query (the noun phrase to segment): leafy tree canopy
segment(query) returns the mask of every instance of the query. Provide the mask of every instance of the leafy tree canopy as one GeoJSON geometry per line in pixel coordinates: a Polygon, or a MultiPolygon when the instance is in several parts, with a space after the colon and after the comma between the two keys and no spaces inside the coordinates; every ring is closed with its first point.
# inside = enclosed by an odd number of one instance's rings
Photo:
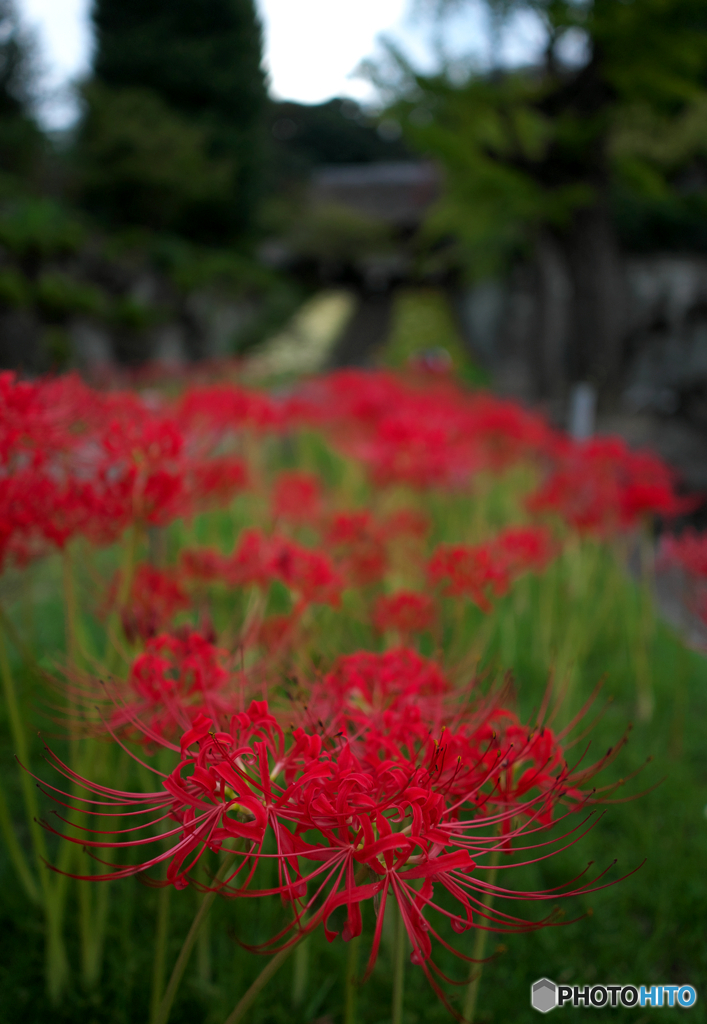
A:
{"type": "MultiPolygon", "coordinates": [[[[536,65],[513,69],[497,67],[471,73],[461,85],[445,72],[423,77],[393,50],[396,75],[382,82],[396,94],[395,108],[413,145],[440,158],[448,174],[447,200],[437,212],[436,231],[460,230],[476,268],[491,269],[503,257],[529,243],[539,225],[568,230],[575,212],[600,201],[633,205],[634,221],[650,219],[659,210],[677,212],[685,203],[683,183],[689,170],[693,212],[696,190],[701,196],[703,219],[707,219],[707,155],[702,127],[707,125],[707,9],[701,0],[486,0],[499,32],[517,11],[534,12],[545,27],[545,51],[536,65]],[[570,32],[583,41],[585,58],[572,66],[562,59],[562,44],[570,32]]],[[[466,0],[429,0],[441,13],[462,5],[466,0]]]]}

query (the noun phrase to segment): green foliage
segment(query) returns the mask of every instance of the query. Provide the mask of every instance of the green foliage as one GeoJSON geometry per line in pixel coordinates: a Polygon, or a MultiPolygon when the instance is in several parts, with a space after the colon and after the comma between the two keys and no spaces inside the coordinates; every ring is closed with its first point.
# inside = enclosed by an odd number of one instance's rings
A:
{"type": "Polygon", "coordinates": [[[298,255],[315,259],[336,262],[352,262],[370,255],[390,251],[392,244],[391,231],[385,224],[343,206],[331,203],[318,205],[307,210],[294,224],[288,242],[298,255]]]}
{"type": "Polygon", "coordinates": [[[71,363],[72,351],[71,338],[65,329],[59,326],[48,327],[42,338],[42,345],[49,368],[51,372],[61,372],[66,370],[71,363]]]}
{"type": "Polygon", "coordinates": [[[277,283],[271,271],[250,259],[232,250],[209,248],[195,245],[176,236],[162,235],[155,237],[146,244],[153,266],[168,275],[177,288],[186,293],[203,288],[214,288],[227,293],[240,294],[251,291],[259,292],[270,289],[277,283]]]}
{"type": "Polygon", "coordinates": [[[0,172],[26,176],[32,169],[41,147],[41,134],[31,114],[32,76],[32,56],[30,43],[20,29],[13,0],[0,0],[0,172]]]}
{"type": "Polygon", "coordinates": [[[489,379],[482,369],[474,363],[465,347],[453,318],[446,295],[433,289],[410,289],[397,292],[394,301],[392,331],[380,356],[382,364],[398,369],[403,368],[416,358],[427,355],[449,361],[449,367],[458,377],[472,385],[489,385],[489,379]]]}
{"type": "Polygon", "coordinates": [[[108,319],[114,325],[130,332],[139,332],[153,326],[164,318],[164,313],[153,306],[136,300],[128,296],[116,300],[110,307],[108,319]]]}
{"type": "Polygon", "coordinates": [[[83,226],[74,214],[51,200],[28,197],[21,197],[6,204],[0,211],[0,243],[21,259],[37,260],[75,253],[83,243],[85,236],[83,226]]]}
{"type": "MultiPolygon", "coordinates": [[[[393,107],[412,145],[440,159],[447,173],[447,192],[429,222],[431,236],[458,235],[467,258],[475,272],[493,272],[514,254],[531,245],[539,227],[566,233],[579,209],[606,202],[610,194],[633,197],[647,209],[658,200],[680,206],[684,199],[681,178],[688,169],[702,168],[705,162],[704,129],[707,98],[707,13],[699,0],[644,0],[632,3],[600,0],[579,4],[570,0],[486,0],[500,23],[514,11],[536,12],[545,26],[546,46],[542,65],[528,69],[470,74],[465,82],[452,81],[446,72],[436,76],[418,75],[395,51],[397,103],[393,107]],[[561,45],[569,32],[581,33],[587,44],[587,58],[580,66],[569,67],[560,61],[561,45]]],[[[707,195],[704,173],[697,190],[707,195]]]]}
{"type": "Polygon", "coordinates": [[[543,223],[565,226],[574,210],[592,200],[591,188],[585,183],[559,180],[546,184],[529,169],[547,160],[561,130],[567,138],[571,133],[568,123],[555,123],[535,105],[544,93],[540,83],[518,72],[496,82],[473,78],[459,88],[443,77],[414,79],[420,94],[396,106],[412,144],[423,152],[434,154],[445,166],[447,188],[443,198],[430,217],[426,229],[431,237],[457,236],[474,267],[481,272],[493,272],[504,258],[523,249],[533,229],[543,223]]]}
{"type": "Polygon", "coordinates": [[[293,317],[301,306],[305,297],[303,290],[291,281],[279,281],[264,294],[259,308],[251,320],[239,333],[234,354],[244,354],[261,342],[276,335],[293,317]]]}
{"type": "Polygon", "coordinates": [[[16,268],[9,267],[0,269],[0,307],[21,308],[27,305],[30,300],[30,289],[24,276],[16,268]]]}
{"type": "Polygon", "coordinates": [[[390,138],[379,130],[374,119],[352,100],[336,98],[321,104],[307,105],[288,101],[270,103],[268,112],[270,167],[273,189],[306,180],[313,167],[324,164],[368,163],[374,161],[408,160],[411,154],[405,142],[392,131],[390,138]]]}
{"type": "Polygon", "coordinates": [[[232,195],[233,166],[230,160],[209,156],[206,131],[171,108],[156,94],[145,89],[129,88],[115,91],[94,85],[85,91],[86,111],[79,150],[81,187],[87,207],[102,220],[111,225],[132,224],[155,230],[170,229],[188,231],[215,205],[227,203],[232,195]]]}
{"type": "Polygon", "coordinates": [[[106,300],[104,294],[98,289],[90,285],[80,282],[66,274],[55,272],[46,272],[40,276],[34,289],[34,295],[37,306],[48,320],[61,322],[76,314],[99,315],[106,309],[106,300]]]}
{"type": "MultiPolygon", "coordinates": [[[[148,5],[138,0],[96,0],[92,9],[96,36],[94,67],[95,82],[120,95],[125,90],[138,90],[159,98],[172,115],[170,141],[185,162],[196,159],[196,151],[212,169],[214,194],[207,205],[201,184],[195,184],[201,203],[200,213],[179,226],[201,240],[223,240],[250,223],[259,189],[262,153],[261,134],[266,98],[264,73],[261,67],[262,40],[253,0],[202,0],[197,5],[189,0],[156,0],[148,5]],[[186,125],[203,134],[186,139],[186,125]],[[178,146],[174,135],[182,136],[178,146]]],[[[84,129],[88,141],[93,130],[90,117],[84,129]]],[[[198,177],[208,177],[205,166],[200,167],[198,177]]],[[[189,174],[186,165],[179,174],[189,174]]]]}

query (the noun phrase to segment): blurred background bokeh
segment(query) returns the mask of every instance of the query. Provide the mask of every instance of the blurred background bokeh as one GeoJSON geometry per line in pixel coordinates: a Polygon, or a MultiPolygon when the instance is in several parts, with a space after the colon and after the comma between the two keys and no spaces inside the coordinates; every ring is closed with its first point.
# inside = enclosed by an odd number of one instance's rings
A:
{"type": "Polygon", "coordinates": [[[301,345],[303,370],[423,357],[456,363],[473,380],[540,407],[576,434],[607,429],[657,449],[698,490],[707,486],[707,9],[701,0],[392,0],[377,4],[227,0],[51,0],[0,0],[0,364],[32,374],[75,367],[91,377],[152,362],[175,368],[210,360],[301,345]],[[326,325],[311,344],[306,331],[323,316],[326,325]]]}

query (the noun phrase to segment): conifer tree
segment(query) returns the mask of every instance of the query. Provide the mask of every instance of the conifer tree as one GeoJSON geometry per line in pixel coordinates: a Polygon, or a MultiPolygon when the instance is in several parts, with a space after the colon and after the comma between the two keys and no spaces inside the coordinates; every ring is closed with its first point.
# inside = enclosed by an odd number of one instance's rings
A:
{"type": "Polygon", "coordinates": [[[198,129],[204,136],[204,157],[222,169],[225,160],[232,166],[232,190],[227,200],[220,194],[211,205],[200,203],[198,222],[190,227],[197,233],[219,235],[244,229],[248,225],[257,197],[260,162],[262,158],[261,134],[266,102],[265,76],[261,67],[262,51],[261,31],[252,0],[105,0],[94,0],[95,49],[93,82],[103,93],[128,90],[154,94],[189,130],[198,129]]]}
{"type": "Polygon", "coordinates": [[[30,44],[21,29],[13,0],[0,0],[0,172],[24,175],[30,171],[39,146],[40,134],[31,113],[32,69],[30,44]]]}

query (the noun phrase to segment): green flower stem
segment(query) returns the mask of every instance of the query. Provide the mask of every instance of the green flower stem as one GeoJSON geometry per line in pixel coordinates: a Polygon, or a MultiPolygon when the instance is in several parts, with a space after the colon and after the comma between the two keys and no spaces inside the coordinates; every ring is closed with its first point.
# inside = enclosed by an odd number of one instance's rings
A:
{"type": "Polygon", "coordinates": [[[297,944],[294,951],[292,993],[292,1004],[295,1009],[299,1008],[303,1003],[306,993],[309,977],[310,949],[310,936],[297,944]]]}
{"type": "Polygon", "coordinates": [[[38,822],[39,809],[37,800],[35,783],[28,771],[30,766],[28,746],[17,697],[15,684],[9,661],[4,631],[0,629],[0,674],[2,678],[3,692],[8,713],[13,743],[17,757],[25,770],[21,771],[21,781],[26,815],[42,881],[41,885],[46,899],[50,889],[49,879],[41,864],[48,859],[44,832],[38,822]]]}
{"type": "Polygon", "coordinates": [[[109,883],[105,882],[96,888],[90,881],[78,882],[79,892],[79,905],[81,948],[82,978],[85,989],[91,990],[96,988],[100,979],[111,890],[109,883]]]}
{"type": "Polygon", "coordinates": [[[292,954],[306,936],[302,935],[298,942],[282,950],[271,959],[248,989],[224,1023],[225,1024],[238,1024],[264,987],[292,954]]]}
{"type": "MultiPolygon", "coordinates": [[[[40,893],[45,917],[45,932],[46,978],[50,999],[56,1004],[59,1000],[68,978],[68,964],[63,936],[63,887],[58,883],[53,885],[47,868],[48,856],[44,831],[39,823],[39,810],[35,784],[30,774],[29,750],[18,702],[14,678],[11,669],[4,630],[0,628],[0,674],[13,742],[17,756],[23,768],[20,775],[26,817],[31,837],[39,878],[39,886],[33,886],[40,893]]],[[[15,846],[19,848],[15,838],[15,846]]]]}
{"type": "Polygon", "coordinates": [[[62,550],[62,570],[66,640],[67,655],[70,668],[77,668],[79,663],[78,658],[79,650],[78,627],[78,611],[75,584],[71,554],[67,546],[62,550]]]}
{"type": "Polygon", "coordinates": [[[65,885],[51,894],[45,905],[45,968],[47,989],[51,1003],[56,1006],[60,1003],[69,979],[69,967],[64,936],[65,885]]]}
{"type": "Polygon", "coordinates": [[[23,639],[9,616],[2,605],[0,605],[0,624],[6,635],[21,655],[23,661],[35,674],[39,675],[41,671],[31,649],[23,639]]]}
{"type": "Polygon", "coordinates": [[[108,645],[105,658],[106,669],[111,673],[115,672],[120,652],[117,642],[117,638],[120,634],[121,618],[130,597],[135,571],[140,535],[140,528],[136,522],[128,530],[125,540],[120,575],[119,587],[115,606],[107,622],[106,629],[108,645]]]}
{"type": "MultiPolygon", "coordinates": [[[[89,991],[98,985],[101,973],[110,899],[113,888],[106,882],[97,887],[88,881],[78,882],[82,978],[84,987],[89,991]]],[[[76,773],[85,778],[92,769],[95,777],[113,778],[115,784],[118,780],[108,765],[109,748],[104,744],[97,744],[84,740],[85,747],[76,773]]],[[[101,839],[101,828],[120,829],[119,820],[102,818],[97,814],[94,821],[97,839],[101,839]]],[[[79,814],[70,811],[69,818],[73,824],[78,824],[79,814]]],[[[93,861],[89,858],[87,868],[82,873],[90,874],[93,861]]],[[[81,789],[77,784],[74,790],[78,796],[81,789]]]]}
{"type": "MultiPolygon", "coordinates": [[[[213,890],[206,893],[189,930],[179,954],[163,997],[160,1002],[157,1011],[152,1019],[150,1024],[166,1024],[177,991],[202,926],[206,919],[217,894],[217,890],[213,890]]],[[[231,868],[234,859],[233,855],[226,860],[217,876],[217,881],[223,881],[231,868]]]]}
{"type": "Polygon", "coordinates": [[[393,990],[391,1024],[402,1024],[403,1014],[404,986],[407,946],[407,937],[402,914],[396,902],[391,900],[394,916],[393,978],[393,990]]]}
{"type": "Polygon", "coordinates": [[[0,828],[12,862],[18,877],[29,900],[36,905],[41,905],[40,892],[25,855],[17,839],[3,791],[0,788],[0,828]]]}
{"type": "MultiPolygon", "coordinates": [[[[472,963],[470,970],[470,978],[465,997],[462,1018],[464,1024],[473,1024],[481,979],[483,971],[483,965],[478,963],[484,959],[487,940],[489,935],[487,928],[478,928],[476,934],[471,958],[477,963],[472,963]]],[[[496,877],[500,853],[497,849],[492,855],[490,861],[491,870],[488,876],[488,885],[494,885],[496,877]]],[[[483,906],[490,909],[493,904],[494,896],[492,891],[488,891],[482,899],[483,906]]]]}
{"type": "Polygon", "coordinates": [[[640,559],[641,577],[638,596],[639,602],[637,637],[632,647],[634,653],[637,691],[637,715],[640,721],[646,722],[651,720],[654,712],[654,698],[650,656],[655,627],[654,597],[655,583],[655,575],[653,541],[645,527],[640,536],[640,559]]]}
{"type": "Polygon", "coordinates": [[[164,886],[159,892],[152,978],[152,986],[150,1016],[150,1024],[155,1023],[164,991],[167,943],[169,928],[170,904],[172,886],[164,886]]]}
{"type": "Polygon", "coordinates": [[[202,985],[208,985],[211,981],[212,966],[211,961],[211,937],[210,918],[206,917],[199,932],[197,939],[197,971],[199,980],[202,985]]]}
{"type": "Polygon", "coordinates": [[[356,1024],[358,993],[358,965],[361,940],[361,935],[351,939],[349,944],[346,967],[344,1011],[344,1024],[356,1024]]]}

